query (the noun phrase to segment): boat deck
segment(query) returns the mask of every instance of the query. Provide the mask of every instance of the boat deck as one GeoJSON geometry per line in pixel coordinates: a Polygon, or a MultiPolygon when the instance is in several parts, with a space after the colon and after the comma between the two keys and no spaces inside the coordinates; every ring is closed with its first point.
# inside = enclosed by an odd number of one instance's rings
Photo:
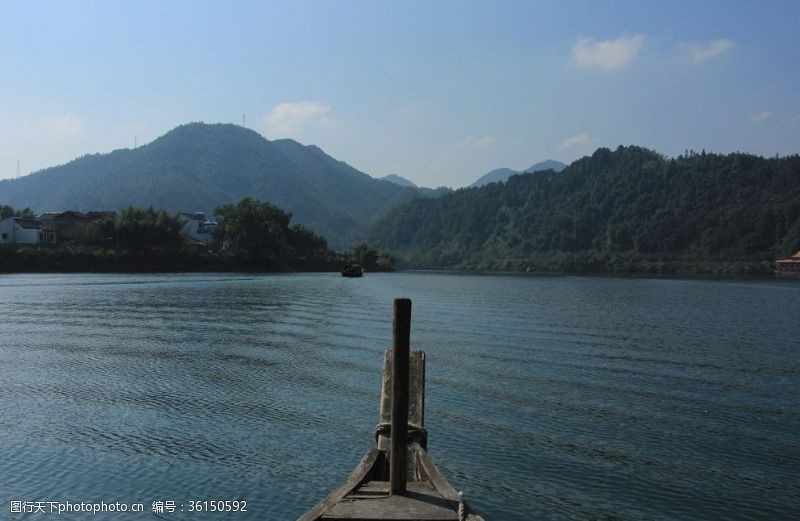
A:
{"type": "Polygon", "coordinates": [[[434,489],[424,484],[415,484],[410,487],[406,496],[390,496],[388,482],[370,482],[363,486],[351,495],[343,499],[323,515],[321,519],[326,520],[352,520],[356,519],[385,520],[403,520],[458,521],[458,514],[445,500],[437,495],[434,489]]]}
{"type": "MultiPolygon", "coordinates": [[[[359,467],[363,472],[353,474],[348,483],[357,483],[343,495],[344,490],[340,489],[335,497],[330,497],[329,506],[318,519],[327,520],[431,520],[449,520],[458,521],[458,500],[456,492],[450,489],[450,500],[435,485],[431,480],[417,481],[409,481],[405,495],[391,495],[389,480],[380,479],[386,476],[376,476],[375,473],[389,468],[384,451],[371,451],[359,467]]],[[[409,452],[425,451],[420,447],[412,448],[409,452]]]]}
{"type": "Polygon", "coordinates": [[[369,521],[387,520],[406,521],[483,521],[481,517],[469,512],[468,508],[464,505],[465,516],[461,519],[458,514],[460,505],[458,494],[439,471],[424,448],[415,442],[409,448],[409,461],[407,491],[404,495],[391,495],[388,477],[389,460],[386,452],[376,448],[367,453],[343,486],[338,489],[298,520],[301,521],[328,520],[369,521]]]}

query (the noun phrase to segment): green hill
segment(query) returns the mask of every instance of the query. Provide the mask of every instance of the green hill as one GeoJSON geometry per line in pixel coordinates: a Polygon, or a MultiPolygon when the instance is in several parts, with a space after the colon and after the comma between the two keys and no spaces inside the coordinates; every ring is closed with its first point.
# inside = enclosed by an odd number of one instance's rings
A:
{"type": "Polygon", "coordinates": [[[28,206],[38,212],[64,210],[118,210],[128,205],[143,207],[151,205],[173,211],[211,211],[219,205],[236,203],[243,197],[253,197],[270,202],[294,214],[295,220],[324,235],[333,247],[342,248],[363,239],[369,224],[393,205],[419,197],[424,192],[375,179],[343,162],[334,159],[315,146],[305,146],[292,140],[269,141],[254,131],[234,125],[193,123],[178,127],[145,146],[102,154],[84,156],[64,165],[49,168],[19,179],[0,181],[0,203],[20,208],[28,206]]]}
{"type": "Polygon", "coordinates": [[[506,183],[463,189],[439,198],[412,201],[394,209],[374,225],[369,236],[374,245],[394,251],[406,266],[422,268],[595,271],[766,271],[769,260],[800,250],[800,156],[768,159],[740,153],[725,155],[692,153],[672,159],[639,147],[619,147],[615,152],[602,147],[591,156],[576,161],[557,175],[551,171],[511,176],[506,183]]]}

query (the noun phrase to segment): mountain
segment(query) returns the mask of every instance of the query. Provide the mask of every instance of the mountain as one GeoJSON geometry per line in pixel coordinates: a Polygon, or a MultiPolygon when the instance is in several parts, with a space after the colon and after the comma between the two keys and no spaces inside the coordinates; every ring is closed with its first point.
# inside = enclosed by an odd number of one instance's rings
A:
{"type": "Polygon", "coordinates": [[[388,175],[377,179],[381,180],[391,182],[400,186],[408,187],[417,188],[417,185],[411,181],[398,175],[394,174],[390,174],[388,175]]]}
{"type": "Polygon", "coordinates": [[[413,182],[395,174],[391,174],[377,179],[389,182],[402,186],[416,189],[421,196],[428,197],[438,197],[452,192],[451,188],[442,186],[435,188],[419,187],[413,182]]]}
{"type": "Polygon", "coordinates": [[[495,169],[485,174],[470,185],[470,187],[478,187],[495,182],[505,182],[509,177],[520,173],[520,171],[513,170],[509,168],[502,167],[502,168],[495,169]]]}
{"type": "Polygon", "coordinates": [[[522,173],[532,173],[547,170],[553,170],[558,173],[565,169],[568,165],[559,161],[555,160],[544,160],[546,161],[539,162],[524,170],[522,173]]]}
{"type": "Polygon", "coordinates": [[[18,179],[0,181],[0,202],[20,208],[29,207],[38,212],[72,209],[81,211],[96,210],[119,210],[128,205],[141,207],[152,206],[173,211],[204,211],[210,213],[219,205],[238,202],[242,197],[249,196],[270,202],[294,214],[295,220],[324,235],[335,249],[345,247],[363,238],[369,223],[394,205],[424,195],[418,190],[375,179],[343,162],[336,160],[315,146],[302,144],[289,139],[269,141],[254,131],[236,125],[192,123],[176,128],[148,144],[134,149],[117,150],[107,154],[87,155],[60,166],[49,168],[18,179]]]}
{"type": "Polygon", "coordinates": [[[546,160],[535,164],[523,171],[518,171],[507,168],[499,168],[491,171],[481,177],[469,186],[472,187],[478,187],[495,182],[505,182],[510,176],[525,173],[529,173],[551,169],[557,172],[562,171],[568,165],[555,160],[546,160]]]}
{"type": "Polygon", "coordinates": [[[582,271],[720,271],[725,272],[770,271],[769,261],[800,250],[800,155],[771,159],[739,153],[726,155],[695,153],[670,159],[641,147],[619,147],[615,152],[601,147],[593,155],[574,162],[556,176],[550,171],[511,176],[506,183],[496,183],[477,188],[467,188],[436,198],[414,200],[392,209],[371,228],[370,242],[375,246],[392,250],[406,266],[421,268],[582,271]]]}

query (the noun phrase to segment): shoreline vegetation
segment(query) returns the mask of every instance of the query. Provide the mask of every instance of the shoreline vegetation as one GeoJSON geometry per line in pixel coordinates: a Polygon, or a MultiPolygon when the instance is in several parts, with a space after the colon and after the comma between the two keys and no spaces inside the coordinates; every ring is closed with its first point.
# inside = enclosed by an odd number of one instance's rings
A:
{"type": "MultiPolygon", "coordinates": [[[[271,204],[247,198],[234,205],[224,205],[214,209],[218,220],[216,231],[209,235],[208,244],[195,241],[180,234],[183,224],[177,215],[161,210],[127,207],[115,218],[83,223],[70,227],[68,235],[71,239],[65,244],[20,244],[0,246],[0,273],[91,272],[125,273],[180,272],[292,272],[303,271],[338,272],[346,264],[359,263],[369,271],[394,271],[394,258],[386,252],[379,252],[363,242],[347,252],[336,252],[329,249],[325,238],[300,224],[290,224],[293,215],[271,204]]],[[[29,209],[17,211],[8,206],[1,206],[2,218],[15,217],[31,221],[36,218],[29,209]]]]}

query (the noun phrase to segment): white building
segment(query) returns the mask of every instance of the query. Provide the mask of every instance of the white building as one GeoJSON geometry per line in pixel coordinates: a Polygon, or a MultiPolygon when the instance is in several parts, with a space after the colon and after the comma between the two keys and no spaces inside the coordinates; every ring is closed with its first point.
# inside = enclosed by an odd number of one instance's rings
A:
{"type": "Polygon", "coordinates": [[[39,224],[32,220],[19,217],[10,217],[0,221],[0,245],[27,244],[39,244],[41,240],[41,230],[39,224]]]}
{"type": "Polygon", "coordinates": [[[213,240],[213,234],[217,227],[217,223],[207,219],[204,213],[200,212],[191,213],[181,212],[177,215],[183,224],[181,233],[185,239],[193,243],[200,244],[207,246],[211,244],[213,240]]]}

